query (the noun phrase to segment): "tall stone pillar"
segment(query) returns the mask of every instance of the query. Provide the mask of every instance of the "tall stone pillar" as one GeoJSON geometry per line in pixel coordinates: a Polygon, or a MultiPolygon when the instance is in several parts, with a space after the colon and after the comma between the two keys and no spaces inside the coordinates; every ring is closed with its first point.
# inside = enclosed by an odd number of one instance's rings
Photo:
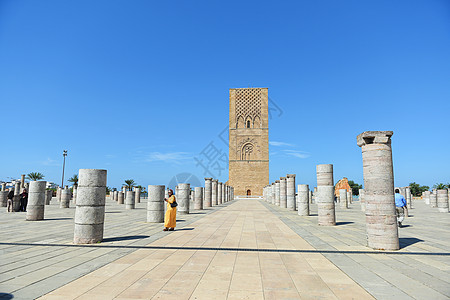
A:
{"type": "Polygon", "coordinates": [[[287,204],[287,208],[290,210],[294,211],[296,210],[295,187],[295,174],[287,174],[286,181],[287,204]]]}
{"type": "Polygon", "coordinates": [[[223,184],[222,182],[218,182],[217,187],[217,204],[222,204],[222,196],[223,184]]]}
{"type": "Polygon", "coordinates": [[[298,201],[297,205],[298,215],[303,216],[309,216],[309,185],[305,184],[301,184],[299,185],[298,186],[298,201]]]}
{"type": "Polygon", "coordinates": [[[125,203],[125,209],[135,209],[135,192],[133,191],[128,191],[126,192],[125,203]]]}
{"type": "Polygon", "coordinates": [[[73,202],[76,206],[77,191],[77,185],[74,185],[73,188],[73,198],[72,196],[73,200],[73,202]]]}
{"type": "Polygon", "coordinates": [[[14,191],[13,206],[13,210],[14,212],[18,212],[20,209],[20,195],[21,191],[20,186],[21,185],[20,182],[16,182],[15,184],[14,191]]]}
{"type": "Polygon", "coordinates": [[[280,207],[285,208],[287,208],[287,188],[286,177],[280,177],[280,183],[279,187],[280,191],[280,207]]]}
{"type": "Polygon", "coordinates": [[[59,202],[61,201],[61,197],[62,189],[61,187],[57,187],[56,194],[57,201],[59,202]]]}
{"type": "Polygon", "coordinates": [[[1,191],[6,191],[6,183],[2,183],[1,186],[1,191]]]}
{"type": "Polygon", "coordinates": [[[426,192],[422,193],[425,204],[430,205],[430,193],[431,195],[430,191],[424,191],[426,192]]]}
{"type": "Polygon", "coordinates": [[[276,194],[275,196],[276,191],[275,182],[272,182],[271,187],[271,201],[273,202],[270,202],[274,205],[276,205],[276,194]]]}
{"type": "Polygon", "coordinates": [[[71,195],[71,191],[67,188],[67,185],[63,191],[62,189],[61,196],[60,208],[69,208],[70,206],[71,195]]]}
{"type": "Polygon", "coordinates": [[[352,195],[352,191],[350,188],[350,191],[347,191],[347,198],[348,204],[349,204],[353,203],[352,199],[353,193],[352,195]]]}
{"type": "Polygon", "coordinates": [[[332,226],[336,225],[335,211],[334,194],[333,166],[332,164],[322,164],[316,166],[317,178],[317,192],[315,197],[318,208],[318,224],[322,226],[332,226]]]}
{"type": "Polygon", "coordinates": [[[135,189],[135,203],[140,203],[141,189],[137,187],[135,189]]]}
{"type": "Polygon", "coordinates": [[[118,204],[124,204],[124,194],[121,190],[119,193],[118,191],[118,204]]]}
{"type": "Polygon", "coordinates": [[[44,212],[46,193],[46,181],[30,181],[30,188],[28,192],[28,199],[26,219],[28,221],[36,221],[44,219],[44,212]]]}
{"type": "Polygon", "coordinates": [[[203,208],[203,191],[202,187],[195,187],[195,194],[194,205],[194,209],[198,210],[202,210],[203,208]]]}
{"type": "Polygon", "coordinates": [[[361,210],[364,211],[365,211],[365,206],[364,193],[364,189],[359,189],[359,201],[361,206],[361,210]]]}
{"type": "Polygon", "coordinates": [[[222,203],[225,203],[226,201],[226,185],[227,184],[223,183],[222,188],[222,203]]]}
{"type": "Polygon", "coordinates": [[[357,145],[362,148],[363,169],[364,183],[364,196],[366,203],[366,219],[368,246],[374,249],[391,250],[399,250],[398,228],[395,204],[394,187],[394,181],[391,142],[392,131],[366,131],[357,136],[357,145]]]}
{"type": "Polygon", "coordinates": [[[147,222],[152,223],[164,223],[164,211],[165,203],[164,198],[168,198],[165,194],[165,185],[148,185],[148,189],[147,212],[147,222]]]}
{"type": "Polygon", "coordinates": [[[25,174],[22,174],[21,176],[21,180],[20,189],[22,192],[23,188],[25,188],[25,174]]]}
{"type": "Polygon", "coordinates": [[[89,244],[101,242],[103,238],[106,194],[107,172],[106,170],[94,169],[79,169],[79,178],[77,200],[75,215],[74,242],[76,244],[89,244]]]}
{"type": "Polygon", "coordinates": [[[177,208],[177,212],[181,214],[189,214],[189,204],[190,188],[190,184],[188,183],[180,183],[178,186],[178,195],[176,199],[178,204],[177,208]]]}
{"type": "Polygon", "coordinates": [[[439,212],[448,213],[449,211],[448,192],[446,189],[438,189],[436,195],[437,193],[437,204],[438,210],[439,212]]]}
{"type": "Polygon", "coordinates": [[[280,180],[276,180],[275,183],[275,205],[280,206],[280,180]]]}
{"type": "Polygon", "coordinates": [[[6,183],[4,186],[2,183],[2,190],[0,192],[0,207],[7,207],[7,197],[8,191],[6,191],[6,183]]]}
{"type": "Polygon", "coordinates": [[[214,179],[212,181],[212,194],[211,192],[212,198],[212,205],[218,205],[218,195],[217,197],[218,189],[218,180],[214,179]]]}
{"type": "Polygon", "coordinates": [[[47,190],[46,192],[46,196],[45,205],[50,205],[53,195],[53,191],[51,190],[47,190]]]}
{"type": "Polygon", "coordinates": [[[339,192],[340,203],[340,207],[343,208],[348,209],[348,203],[347,194],[347,190],[345,189],[340,189],[339,192]]]}
{"type": "Polygon", "coordinates": [[[405,188],[405,195],[406,193],[405,200],[406,198],[408,208],[412,209],[413,208],[412,197],[411,191],[409,186],[405,188]]]}
{"type": "Polygon", "coordinates": [[[432,194],[431,192],[430,195],[430,207],[434,208],[437,207],[437,194],[436,190],[433,190],[432,194]]]}
{"type": "Polygon", "coordinates": [[[205,178],[205,192],[204,207],[211,207],[212,205],[212,178],[205,178]]]}

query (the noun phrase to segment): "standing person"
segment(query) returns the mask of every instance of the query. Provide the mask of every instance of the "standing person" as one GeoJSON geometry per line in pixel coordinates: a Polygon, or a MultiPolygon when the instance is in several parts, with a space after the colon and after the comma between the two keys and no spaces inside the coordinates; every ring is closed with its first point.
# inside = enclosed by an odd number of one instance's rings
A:
{"type": "Polygon", "coordinates": [[[28,199],[28,194],[26,189],[23,189],[23,191],[20,195],[20,211],[25,212],[26,212],[26,210],[28,199]]]}
{"type": "Polygon", "coordinates": [[[165,229],[164,227],[163,231],[173,231],[176,226],[176,207],[177,205],[175,196],[173,194],[173,190],[170,189],[168,192],[169,197],[164,199],[167,203],[167,209],[165,215],[164,223],[165,229]]]}
{"type": "Polygon", "coordinates": [[[395,189],[395,202],[397,215],[398,225],[400,228],[403,227],[402,223],[404,219],[405,214],[405,210],[407,213],[406,206],[406,201],[403,195],[401,195],[399,189],[395,189]]]}
{"type": "Polygon", "coordinates": [[[7,212],[13,212],[14,210],[13,206],[14,192],[14,188],[11,188],[7,196],[7,212]]]}

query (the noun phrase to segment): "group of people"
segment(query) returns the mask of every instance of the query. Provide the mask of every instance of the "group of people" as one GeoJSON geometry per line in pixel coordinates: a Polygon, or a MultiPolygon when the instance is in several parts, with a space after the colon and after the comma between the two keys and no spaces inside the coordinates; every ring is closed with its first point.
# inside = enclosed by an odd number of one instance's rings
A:
{"type": "MultiPolygon", "coordinates": [[[[19,211],[22,212],[26,212],[27,205],[28,201],[28,194],[26,189],[23,189],[23,191],[19,196],[19,211]]],[[[14,210],[14,197],[15,193],[14,192],[14,188],[12,188],[9,192],[7,196],[7,212],[13,212],[14,210]]]]}

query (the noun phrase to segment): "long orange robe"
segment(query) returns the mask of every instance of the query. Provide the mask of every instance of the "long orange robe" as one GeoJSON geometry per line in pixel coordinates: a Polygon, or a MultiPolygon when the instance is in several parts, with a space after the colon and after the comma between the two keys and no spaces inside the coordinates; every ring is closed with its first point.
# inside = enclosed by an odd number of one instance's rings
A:
{"type": "Polygon", "coordinates": [[[175,228],[176,226],[176,207],[172,208],[170,204],[176,201],[176,199],[174,195],[173,195],[168,198],[167,209],[165,215],[165,219],[164,226],[167,228],[175,228]]]}

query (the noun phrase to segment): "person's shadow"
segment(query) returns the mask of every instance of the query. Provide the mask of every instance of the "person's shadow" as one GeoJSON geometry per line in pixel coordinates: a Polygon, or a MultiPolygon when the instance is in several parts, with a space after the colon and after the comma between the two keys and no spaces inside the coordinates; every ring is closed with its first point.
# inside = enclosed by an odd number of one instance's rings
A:
{"type": "Polygon", "coordinates": [[[407,247],[419,242],[423,242],[425,241],[417,238],[399,238],[399,243],[400,249],[407,247]]]}

